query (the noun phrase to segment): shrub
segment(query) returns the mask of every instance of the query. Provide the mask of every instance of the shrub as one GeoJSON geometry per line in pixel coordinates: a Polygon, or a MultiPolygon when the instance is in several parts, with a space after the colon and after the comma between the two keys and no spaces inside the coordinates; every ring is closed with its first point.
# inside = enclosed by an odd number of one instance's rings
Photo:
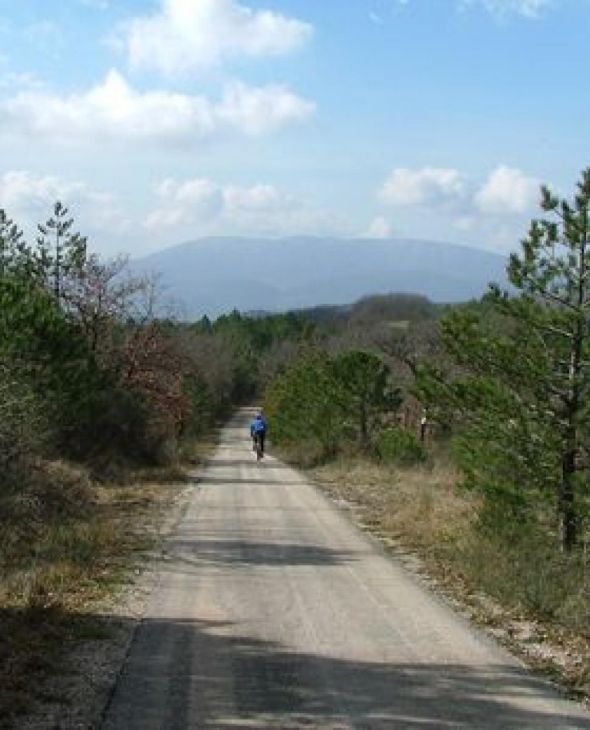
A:
{"type": "Polygon", "coordinates": [[[376,448],[379,457],[382,461],[402,465],[411,465],[425,462],[428,455],[427,451],[423,445],[412,432],[406,430],[401,428],[390,428],[383,431],[378,438],[376,448]]]}
{"type": "Polygon", "coordinates": [[[330,359],[324,353],[307,353],[301,357],[284,373],[273,382],[266,395],[265,408],[271,422],[273,443],[284,445],[294,445],[311,441],[317,442],[321,446],[322,458],[330,458],[336,453],[346,434],[347,426],[342,406],[344,395],[342,385],[334,378],[330,368],[330,359]]]}
{"type": "Polygon", "coordinates": [[[16,373],[15,368],[4,362],[0,362],[0,501],[4,493],[18,487],[27,476],[30,466],[39,452],[45,435],[45,426],[41,414],[41,406],[32,392],[16,373]]]}
{"type": "Polygon", "coordinates": [[[555,622],[588,635],[588,627],[590,619],[590,595],[586,579],[588,569],[587,560],[582,553],[568,554],[554,550],[559,538],[554,535],[549,535],[537,526],[510,524],[493,526],[480,521],[466,537],[455,558],[462,573],[474,585],[507,606],[523,609],[530,615],[555,622]]]}
{"type": "Polygon", "coordinates": [[[272,425],[272,438],[275,443],[293,446],[301,443],[306,447],[308,442],[319,442],[323,460],[332,458],[354,441],[364,450],[368,450],[372,436],[383,414],[396,409],[399,404],[399,393],[389,383],[389,369],[375,354],[358,350],[350,350],[335,356],[319,351],[307,351],[302,353],[297,360],[272,382],[266,393],[265,406],[272,425]]]}

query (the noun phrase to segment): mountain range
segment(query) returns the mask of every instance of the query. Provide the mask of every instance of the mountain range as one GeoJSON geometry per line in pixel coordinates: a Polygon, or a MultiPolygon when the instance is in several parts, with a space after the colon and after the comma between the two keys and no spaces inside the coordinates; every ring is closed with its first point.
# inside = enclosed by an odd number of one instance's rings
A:
{"type": "Polygon", "coordinates": [[[481,296],[491,281],[504,282],[506,258],[488,251],[440,242],[398,238],[386,240],[297,237],[270,239],[217,237],[196,240],[162,250],[133,262],[133,271],[158,273],[166,296],[177,304],[184,319],[193,319],[203,315],[216,316],[235,308],[243,312],[259,310],[282,311],[326,304],[348,303],[366,295],[392,292],[421,294],[436,302],[455,302],[481,296]]]}

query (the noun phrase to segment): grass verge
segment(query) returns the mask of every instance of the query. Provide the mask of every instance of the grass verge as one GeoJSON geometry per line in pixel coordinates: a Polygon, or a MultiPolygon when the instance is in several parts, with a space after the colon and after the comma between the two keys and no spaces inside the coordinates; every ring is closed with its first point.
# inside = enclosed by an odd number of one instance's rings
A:
{"type": "Polygon", "coordinates": [[[216,443],[212,437],[190,448],[185,454],[187,466],[126,472],[124,479],[115,484],[94,483],[84,469],[64,462],[38,464],[39,472],[26,489],[4,496],[0,502],[0,684],[0,727],[24,727],[28,715],[44,704],[66,703],[67,697],[47,696],[46,677],[62,672],[66,653],[82,641],[109,638],[103,615],[104,608],[130,581],[145,555],[157,545],[164,517],[186,484],[188,469],[205,459],[216,443]]]}
{"type": "Polygon", "coordinates": [[[457,488],[458,474],[444,454],[435,463],[425,466],[401,468],[389,467],[358,458],[344,459],[310,469],[312,480],[337,502],[346,504],[362,527],[379,537],[385,545],[413,569],[435,584],[453,603],[533,666],[559,681],[578,699],[590,700],[590,595],[587,557],[566,558],[536,535],[522,534],[518,538],[501,530],[483,532],[478,521],[481,505],[475,496],[457,488]]]}

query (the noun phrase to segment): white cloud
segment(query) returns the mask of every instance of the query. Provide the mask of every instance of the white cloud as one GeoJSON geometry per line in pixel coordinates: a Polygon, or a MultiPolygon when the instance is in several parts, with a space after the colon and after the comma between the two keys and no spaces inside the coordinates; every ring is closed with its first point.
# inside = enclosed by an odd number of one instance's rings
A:
{"type": "Polygon", "coordinates": [[[156,209],[144,220],[144,227],[155,236],[172,228],[190,231],[198,230],[200,235],[223,234],[256,234],[270,236],[293,234],[320,234],[344,230],[344,223],[324,211],[318,210],[269,184],[258,184],[247,186],[229,184],[221,185],[205,178],[198,178],[182,181],[169,178],[158,184],[154,189],[157,199],[156,209]]]}
{"type": "Polygon", "coordinates": [[[286,123],[303,121],[312,115],[315,109],[314,104],[301,98],[289,91],[286,87],[274,84],[263,87],[253,88],[242,83],[234,81],[226,87],[222,101],[217,107],[215,111],[218,120],[243,131],[248,134],[257,135],[280,128],[286,123]]]}
{"type": "Polygon", "coordinates": [[[222,222],[245,223],[247,218],[251,224],[256,217],[263,217],[280,209],[286,209],[291,201],[288,197],[280,193],[274,186],[257,184],[253,186],[219,185],[205,178],[197,178],[181,182],[168,178],[157,185],[155,190],[160,206],[149,215],[144,224],[149,230],[156,230],[168,226],[175,226],[185,224],[200,224],[208,225],[222,222]]]}
{"type": "Polygon", "coordinates": [[[531,19],[537,18],[547,9],[553,4],[554,0],[460,0],[460,7],[464,8],[472,6],[481,6],[495,17],[502,18],[515,15],[531,19]]]}
{"type": "MultiPolygon", "coordinates": [[[[495,18],[501,20],[511,17],[518,17],[531,20],[538,19],[547,10],[556,4],[557,0],[446,0],[451,9],[456,9],[461,12],[474,8],[482,9],[495,18]]],[[[394,7],[398,8],[408,6],[411,0],[397,0],[394,7]]]]}
{"type": "Polygon", "coordinates": [[[535,179],[525,175],[522,171],[501,164],[490,174],[486,182],[474,196],[474,202],[479,211],[486,214],[501,215],[522,214],[532,207],[538,198],[539,182],[535,179]]]}
{"type": "MultiPolygon", "coordinates": [[[[470,245],[484,245],[489,248],[506,251],[513,247],[527,227],[529,219],[537,213],[540,183],[536,178],[517,168],[501,164],[477,179],[472,179],[461,171],[453,168],[443,169],[428,167],[411,170],[401,168],[395,169],[380,190],[380,197],[383,203],[397,206],[396,219],[405,231],[413,231],[410,235],[431,237],[439,234],[440,230],[454,231],[461,241],[470,245]]],[[[380,215],[372,223],[368,235],[374,234],[379,235],[386,227],[388,220],[386,210],[383,222],[380,215]]]]}
{"type": "Polygon", "coordinates": [[[110,0],[77,0],[78,3],[89,8],[99,10],[107,10],[110,6],[110,0]]]}
{"type": "Polygon", "coordinates": [[[155,70],[169,76],[213,66],[226,58],[241,56],[260,57],[286,54],[302,46],[311,37],[313,30],[311,24],[268,10],[255,10],[232,0],[162,0],[160,10],[154,15],[132,19],[122,30],[121,35],[132,67],[155,70]]]}
{"type": "Polygon", "coordinates": [[[159,90],[140,92],[131,87],[119,72],[111,70],[102,82],[85,93],[62,96],[47,91],[23,90],[0,104],[0,130],[16,133],[50,137],[65,141],[87,139],[149,140],[179,144],[192,142],[222,131],[237,131],[252,135],[271,132],[287,124],[304,120],[314,112],[314,105],[281,86],[250,87],[240,82],[233,82],[226,87],[220,101],[216,102],[203,95],[190,95],[159,90]]]}
{"type": "Polygon", "coordinates": [[[224,207],[223,192],[218,186],[206,179],[195,179],[180,183],[172,179],[166,179],[156,186],[155,192],[159,200],[159,207],[150,214],[144,224],[147,229],[154,230],[186,224],[199,221],[207,223],[221,215],[224,207]]]}
{"type": "Polygon", "coordinates": [[[0,89],[20,90],[27,89],[41,89],[44,85],[42,81],[32,72],[17,72],[7,71],[4,73],[0,73],[0,89]]]}
{"type": "Polygon", "coordinates": [[[405,168],[395,168],[384,184],[380,193],[381,200],[386,204],[398,206],[413,206],[439,204],[447,202],[461,197],[464,190],[464,178],[457,169],[425,167],[421,169],[414,170],[405,168]]]}
{"type": "Polygon", "coordinates": [[[4,173],[0,178],[0,204],[7,214],[26,229],[31,230],[37,223],[45,220],[50,214],[54,203],[59,200],[65,204],[76,218],[78,227],[83,233],[108,228],[110,233],[121,233],[127,231],[128,223],[111,194],[93,189],[84,182],[68,180],[52,175],[42,175],[21,170],[14,170],[4,173]]]}
{"type": "Polygon", "coordinates": [[[453,226],[458,230],[464,232],[468,232],[473,230],[476,226],[478,221],[476,217],[471,215],[464,215],[456,218],[453,222],[453,226]]]}
{"type": "Polygon", "coordinates": [[[240,211],[245,212],[267,211],[274,208],[280,207],[284,204],[288,204],[289,199],[283,195],[272,185],[259,184],[251,187],[242,187],[230,185],[224,188],[223,193],[224,204],[228,212],[240,211]]]}
{"type": "Polygon", "coordinates": [[[3,207],[8,211],[15,210],[20,211],[46,207],[59,199],[66,199],[74,196],[79,197],[86,189],[83,183],[77,182],[67,182],[55,176],[38,176],[25,171],[9,171],[0,177],[0,198],[3,207]]]}
{"type": "Polygon", "coordinates": [[[376,239],[386,239],[391,237],[392,233],[392,227],[388,220],[382,216],[376,216],[371,223],[365,237],[376,239]]]}
{"type": "Polygon", "coordinates": [[[384,20],[383,18],[378,12],[374,11],[370,11],[368,16],[370,21],[374,24],[380,26],[384,24],[384,20]]]}

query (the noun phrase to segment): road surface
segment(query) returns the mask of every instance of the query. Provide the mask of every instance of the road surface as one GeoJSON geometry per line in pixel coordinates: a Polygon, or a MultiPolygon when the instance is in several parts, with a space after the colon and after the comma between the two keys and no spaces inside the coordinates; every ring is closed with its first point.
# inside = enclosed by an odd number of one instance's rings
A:
{"type": "Polygon", "coordinates": [[[187,728],[499,728],[589,728],[590,719],[579,706],[560,699],[546,683],[527,674],[516,660],[474,629],[383,552],[298,473],[270,457],[257,466],[247,438],[248,411],[241,411],[223,432],[218,451],[203,470],[187,509],[169,540],[148,610],[138,630],[103,724],[103,730],[179,730],[187,728]]]}

